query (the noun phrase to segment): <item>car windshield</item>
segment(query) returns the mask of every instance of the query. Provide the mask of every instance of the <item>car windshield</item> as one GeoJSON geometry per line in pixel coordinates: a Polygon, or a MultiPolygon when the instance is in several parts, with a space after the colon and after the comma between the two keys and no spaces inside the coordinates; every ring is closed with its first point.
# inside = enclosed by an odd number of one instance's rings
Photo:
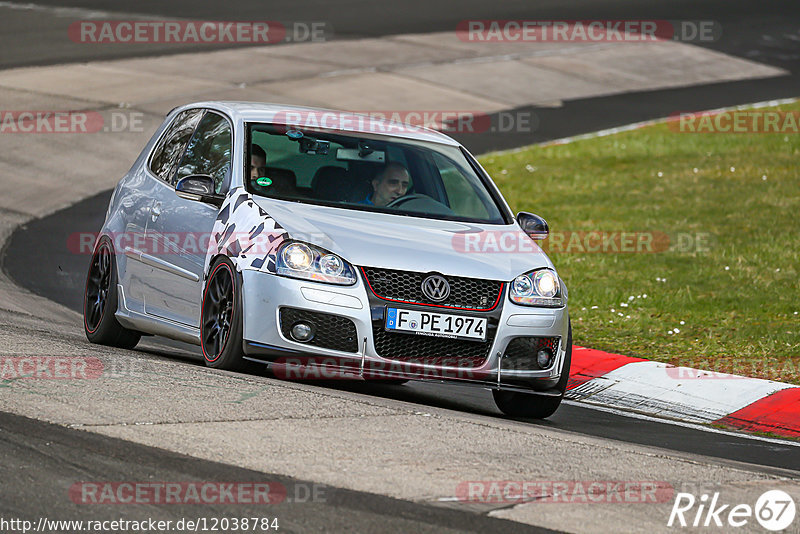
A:
{"type": "Polygon", "coordinates": [[[299,202],[334,206],[347,209],[374,211],[420,217],[497,224],[505,224],[502,210],[459,147],[409,139],[368,134],[332,132],[265,124],[248,124],[249,140],[247,160],[251,163],[245,181],[247,190],[256,195],[299,202]]]}

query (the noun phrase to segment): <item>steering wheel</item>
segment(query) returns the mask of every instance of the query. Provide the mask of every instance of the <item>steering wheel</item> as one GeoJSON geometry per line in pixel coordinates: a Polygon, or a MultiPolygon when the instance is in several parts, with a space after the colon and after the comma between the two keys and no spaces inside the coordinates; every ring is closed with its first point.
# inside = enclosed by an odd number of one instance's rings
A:
{"type": "Polygon", "coordinates": [[[427,198],[431,198],[426,195],[417,193],[412,194],[408,194],[397,198],[392,201],[385,206],[390,208],[398,207],[407,202],[416,199],[427,198]]]}

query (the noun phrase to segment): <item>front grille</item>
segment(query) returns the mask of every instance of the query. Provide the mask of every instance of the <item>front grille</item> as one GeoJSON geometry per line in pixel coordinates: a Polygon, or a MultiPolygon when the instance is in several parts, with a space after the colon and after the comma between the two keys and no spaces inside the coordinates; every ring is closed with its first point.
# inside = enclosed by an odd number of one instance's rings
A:
{"type": "Polygon", "coordinates": [[[441,302],[430,301],[423,293],[421,287],[423,281],[432,273],[426,273],[375,268],[363,266],[362,271],[375,295],[382,299],[422,305],[432,305],[481,311],[493,310],[498,303],[503,287],[503,282],[451,276],[444,276],[450,285],[450,293],[447,299],[441,302]]]}
{"type": "Polygon", "coordinates": [[[292,308],[280,308],[280,326],[283,337],[292,340],[291,329],[296,323],[301,322],[312,324],[314,328],[314,337],[303,344],[335,350],[354,353],[358,351],[358,346],[356,326],[350,319],[336,315],[292,308]]]}
{"type": "Polygon", "coordinates": [[[554,361],[556,356],[560,338],[558,337],[518,337],[513,339],[507,346],[502,359],[502,369],[513,370],[540,370],[536,355],[539,350],[547,348],[552,352],[554,361]]]}
{"type": "Polygon", "coordinates": [[[480,367],[489,356],[496,331],[496,325],[489,324],[487,331],[487,340],[484,342],[432,337],[412,334],[403,334],[385,331],[383,321],[373,321],[373,328],[374,343],[377,354],[383,358],[412,363],[416,363],[425,365],[470,368],[480,367]]]}

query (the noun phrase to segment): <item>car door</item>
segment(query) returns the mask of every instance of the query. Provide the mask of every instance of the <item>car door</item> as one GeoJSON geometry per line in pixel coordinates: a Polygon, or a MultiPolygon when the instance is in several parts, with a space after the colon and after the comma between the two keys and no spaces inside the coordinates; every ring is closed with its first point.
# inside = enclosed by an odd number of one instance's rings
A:
{"type": "Polygon", "coordinates": [[[162,184],[163,194],[158,195],[157,209],[148,228],[148,239],[157,243],[158,261],[152,285],[159,289],[151,293],[146,300],[146,313],[199,328],[203,273],[209,240],[218,211],[216,206],[179,197],[173,189],[180,179],[193,174],[211,175],[215,182],[215,191],[220,194],[226,194],[230,183],[231,168],[232,128],[230,120],[215,111],[206,111],[198,124],[170,184],[162,184]]]}
{"type": "Polygon", "coordinates": [[[153,209],[163,186],[171,181],[181,158],[198,122],[202,116],[203,109],[191,109],[179,113],[164,131],[154,147],[147,161],[138,169],[135,179],[127,190],[125,208],[131,215],[126,217],[125,235],[119,240],[122,247],[119,253],[124,254],[124,267],[120,272],[120,282],[124,288],[126,306],[133,311],[144,312],[146,294],[151,291],[154,270],[152,258],[153,249],[147,238],[148,226],[152,223],[153,209]]]}

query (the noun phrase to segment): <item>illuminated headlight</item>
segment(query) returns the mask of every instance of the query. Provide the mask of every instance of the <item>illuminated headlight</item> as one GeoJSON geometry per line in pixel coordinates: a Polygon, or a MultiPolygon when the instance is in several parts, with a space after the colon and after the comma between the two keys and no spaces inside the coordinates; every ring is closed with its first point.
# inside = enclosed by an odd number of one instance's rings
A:
{"type": "Polygon", "coordinates": [[[311,267],[313,260],[313,253],[309,247],[302,243],[293,243],[283,249],[281,255],[283,262],[289,269],[303,271],[308,269],[311,267]]]}
{"type": "Polygon", "coordinates": [[[342,285],[353,285],[356,281],[355,269],[338,256],[308,244],[297,242],[289,242],[281,246],[277,255],[276,270],[279,275],[342,285]]]}
{"type": "Polygon", "coordinates": [[[542,270],[536,272],[533,276],[533,285],[536,292],[542,297],[551,298],[555,297],[559,291],[559,285],[557,276],[554,272],[547,270],[542,270]]]}
{"type": "Polygon", "coordinates": [[[550,307],[560,307],[564,305],[561,293],[559,279],[556,273],[549,269],[541,269],[517,277],[511,284],[509,295],[511,300],[518,304],[533,306],[550,307]]]}

